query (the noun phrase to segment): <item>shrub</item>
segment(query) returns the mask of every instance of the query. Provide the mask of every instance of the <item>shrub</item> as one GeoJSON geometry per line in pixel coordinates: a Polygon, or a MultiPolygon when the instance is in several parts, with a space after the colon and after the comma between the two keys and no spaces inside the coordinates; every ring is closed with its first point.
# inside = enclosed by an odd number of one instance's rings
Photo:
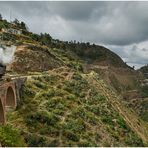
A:
{"type": "Polygon", "coordinates": [[[55,125],[59,120],[59,118],[55,115],[53,113],[47,114],[47,112],[45,112],[41,111],[43,112],[38,112],[30,114],[25,118],[28,120],[26,120],[28,124],[31,124],[39,122],[41,123],[45,123],[49,125],[55,125]]]}
{"type": "Polygon", "coordinates": [[[145,146],[144,145],[142,140],[134,133],[133,132],[130,136],[126,137],[125,142],[128,146],[141,147],[145,146]]]}
{"type": "Polygon", "coordinates": [[[33,91],[31,90],[33,89],[29,89],[29,88],[24,86],[23,88],[23,92],[22,96],[24,99],[29,97],[32,98],[35,96],[35,92],[33,91]]]}
{"type": "Polygon", "coordinates": [[[67,97],[67,99],[72,100],[76,100],[77,97],[75,95],[71,94],[70,93],[67,97]]]}
{"type": "Polygon", "coordinates": [[[142,95],[145,99],[145,97],[148,97],[148,86],[144,86],[142,87],[141,88],[142,95]]]}
{"type": "Polygon", "coordinates": [[[61,116],[64,115],[64,111],[60,109],[54,109],[53,112],[54,114],[61,115],[61,116]]]}
{"type": "Polygon", "coordinates": [[[27,144],[29,147],[33,147],[40,146],[41,147],[46,145],[46,139],[44,137],[40,136],[39,136],[36,134],[29,134],[25,135],[25,140],[27,144]]]}
{"type": "Polygon", "coordinates": [[[69,119],[68,120],[65,125],[64,128],[67,129],[71,130],[71,131],[80,133],[84,131],[85,131],[85,124],[83,120],[79,119],[75,120],[69,119]]]}
{"type": "Polygon", "coordinates": [[[51,98],[55,95],[55,91],[52,89],[51,89],[47,91],[44,91],[36,95],[36,99],[40,99],[41,98],[49,100],[51,98]]]}
{"type": "Polygon", "coordinates": [[[51,126],[45,126],[40,129],[40,134],[45,135],[47,135],[51,137],[55,137],[59,136],[59,130],[55,128],[54,128],[51,126]]]}
{"type": "Polygon", "coordinates": [[[148,122],[148,111],[144,111],[144,112],[140,114],[141,119],[148,122]]]}
{"type": "Polygon", "coordinates": [[[57,139],[53,139],[55,140],[50,140],[52,141],[48,142],[47,146],[50,147],[58,147],[59,145],[59,140],[57,139]]]}
{"type": "Polygon", "coordinates": [[[104,116],[101,118],[103,122],[110,125],[114,125],[114,122],[113,122],[111,117],[109,116],[104,116]]]}
{"type": "Polygon", "coordinates": [[[21,136],[19,131],[8,125],[4,126],[1,126],[0,129],[0,142],[2,146],[10,147],[14,147],[21,146],[19,147],[25,146],[25,143],[21,136]]]}
{"type": "Polygon", "coordinates": [[[35,81],[34,84],[39,88],[43,89],[47,89],[48,88],[46,84],[38,81],[35,81]]]}
{"type": "Polygon", "coordinates": [[[124,120],[124,119],[119,116],[118,120],[117,121],[121,128],[128,130],[129,130],[129,128],[124,120]]]}
{"type": "Polygon", "coordinates": [[[69,130],[65,131],[64,130],[63,134],[67,139],[77,142],[79,141],[80,137],[73,132],[69,130]]]}
{"type": "Polygon", "coordinates": [[[65,108],[63,100],[61,97],[55,97],[49,100],[48,101],[46,105],[46,106],[49,111],[55,109],[63,109],[64,111],[65,108]]]}
{"type": "Polygon", "coordinates": [[[78,147],[98,147],[97,144],[91,141],[92,142],[88,141],[81,141],[78,143],[78,147]]]}

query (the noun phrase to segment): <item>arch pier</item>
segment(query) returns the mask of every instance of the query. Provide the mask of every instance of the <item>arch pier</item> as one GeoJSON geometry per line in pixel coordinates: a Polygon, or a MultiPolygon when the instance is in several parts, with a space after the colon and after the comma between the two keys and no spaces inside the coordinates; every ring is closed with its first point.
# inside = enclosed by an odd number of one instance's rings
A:
{"type": "Polygon", "coordinates": [[[17,100],[18,96],[16,94],[16,82],[14,81],[10,81],[12,82],[5,82],[7,83],[3,82],[3,84],[1,81],[0,88],[0,124],[5,124],[6,122],[6,114],[7,108],[10,108],[8,107],[15,109],[17,105],[17,100]]]}

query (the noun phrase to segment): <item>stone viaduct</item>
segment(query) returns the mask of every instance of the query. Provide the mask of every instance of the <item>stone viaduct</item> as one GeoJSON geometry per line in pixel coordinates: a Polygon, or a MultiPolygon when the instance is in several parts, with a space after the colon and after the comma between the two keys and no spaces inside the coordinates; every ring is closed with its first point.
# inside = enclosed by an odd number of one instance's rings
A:
{"type": "Polygon", "coordinates": [[[16,109],[17,106],[20,101],[20,90],[23,84],[25,79],[23,78],[24,79],[20,78],[22,79],[17,78],[19,79],[15,79],[8,81],[0,81],[0,124],[5,124],[6,122],[6,112],[8,108],[16,109]]]}

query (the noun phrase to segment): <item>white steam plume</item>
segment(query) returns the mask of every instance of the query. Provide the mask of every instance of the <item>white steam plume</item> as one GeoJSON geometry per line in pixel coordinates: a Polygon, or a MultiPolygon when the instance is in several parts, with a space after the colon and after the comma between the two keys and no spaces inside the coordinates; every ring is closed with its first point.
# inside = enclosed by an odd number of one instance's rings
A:
{"type": "Polygon", "coordinates": [[[14,55],[16,48],[15,46],[10,46],[12,47],[5,47],[5,49],[1,47],[0,48],[0,63],[4,65],[10,64],[12,61],[14,57],[14,55]]]}

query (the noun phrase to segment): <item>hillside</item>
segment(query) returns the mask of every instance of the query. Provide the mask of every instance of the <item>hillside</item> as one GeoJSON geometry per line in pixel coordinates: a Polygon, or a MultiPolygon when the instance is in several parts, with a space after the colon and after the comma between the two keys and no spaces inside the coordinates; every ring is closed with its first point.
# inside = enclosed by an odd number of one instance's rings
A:
{"type": "Polygon", "coordinates": [[[148,65],[142,67],[138,70],[141,71],[144,75],[145,73],[145,77],[148,78],[148,65]]]}
{"type": "MultiPolygon", "coordinates": [[[[40,73],[36,76],[29,77],[23,89],[21,104],[16,111],[8,114],[9,119],[8,125],[12,125],[13,129],[18,129],[25,142],[28,146],[144,146],[143,142],[147,142],[147,130],[143,122],[136,117],[133,112],[124,107],[124,104],[122,104],[114,92],[107,87],[104,82],[100,79],[98,74],[96,73],[85,74],[77,72],[66,67],[62,67],[45,73],[40,73]]],[[[6,144],[3,140],[2,143],[6,144]]]]}
{"type": "Polygon", "coordinates": [[[66,65],[76,69],[80,69],[84,72],[89,72],[93,70],[100,74],[105,81],[110,85],[114,87],[117,92],[120,93],[124,92],[128,90],[137,89],[139,85],[139,81],[138,81],[142,76],[124,63],[121,58],[114,53],[104,47],[96,45],[87,45],[88,43],[70,43],[58,41],[57,42],[53,41],[47,45],[42,45],[42,42],[38,42],[32,38],[26,38],[29,36],[12,35],[9,37],[10,35],[4,33],[3,38],[11,38],[12,43],[17,45],[16,57],[14,62],[12,63],[11,67],[12,71],[19,73],[25,73],[29,71],[43,71],[57,67],[61,65],[66,65]],[[50,58],[51,60],[50,61],[46,60],[46,59],[50,58]],[[43,57],[40,59],[38,61],[38,57],[43,57]],[[23,65],[23,67],[19,68],[20,66],[18,65],[23,65]]]}
{"type": "Polygon", "coordinates": [[[147,73],[148,71],[148,65],[141,67],[139,70],[144,73],[147,73]]]}
{"type": "MultiPolygon", "coordinates": [[[[148,124],[138,117],[138,113],[132,110],[137,107],[130,103],[131,94],[127,97],[127,92],[132,90],[139,89],[139,80],[144,77],[142,74],[134,70],[125,64],[120,57],[106,48],[101,46],[88,43],[65,42],[53,39],[49,34],[43,34],[39,35],[31,33],[24,28],[21,34],[8,33],[1,30],[0,35],[2,39],[2,44],[9,45],[13,45],[17,46],[15,53],[15,57],[12,63],[7,66],[7,75],[18,77],[23,76],[28,77],[21,92],[21,101],[16,110],[7,113],[8,121],[7,125],[3,126],[0,126],[0,142],[2,146],[147,146],[148,142],[148,124]],[[130,104],[133,108],[128,108],[130,104]],[[126,101],[122,99],[126,97],[126,101]]],[[[7,22],[5,21],[5,24],[8,28],[7,22]]],[[[19,24],[17,28],[21,28],[19,24]]]]}
{"type": "Polygon", "coordinates": [[[142,82],[140,89],[141,91],[141,99],[140,97],[138,98],[135,97],[130,100],[129,103],[129,107],[132,107],[137,113],[144,121],[148,122],[148,74],[147,76],[148,72],[148,67],[147,65],[142,67],[138,70],[138,71],[142,73],[144,78],[141,80],[142,82]]]}

